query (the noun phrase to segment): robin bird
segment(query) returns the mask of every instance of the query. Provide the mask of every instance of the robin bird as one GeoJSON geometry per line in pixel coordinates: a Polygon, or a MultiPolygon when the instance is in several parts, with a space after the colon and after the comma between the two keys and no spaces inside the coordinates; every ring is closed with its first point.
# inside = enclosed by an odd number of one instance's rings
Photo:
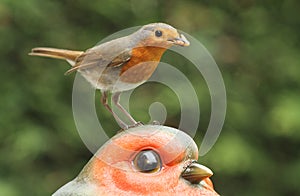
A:
{"type": "Polygon", "coordinates": [[[67,71],[66,74],[76,71],[80,72],[85,79],[93,85],[96,89],[100,89],[102,93],[101,102],[112,114],[121,127],[126,129],[129,126],[123,122],[112,110],[108,103],[107,97],[109,93],[112,93],[112,101],[128,118],[133,125],[138,124],[127,111],[120,105],[119,101],[121,92],[135,88],[148,80],[155,70],[164,52],[173,45],[188,46],[189,44],[188,40],[173,27],[167,24],[161,23],[152,23],[142,27],[137,31],[127,36],[112,40],[96,46],[85,51],[76,51],[52,48],[45,48],[43,47],[33,48],[29,55],[40,56],[62,59],[66,60],[71,64],[72,68],[67,71]]]}
{"type": "Polygon", "coordinates": [[[148,125],[130,128],[119,133],[103,145],[87,164],[76,178],[60,188],[52,195],[56,196],[69,195],[103,196],[108,195],[119,196],[128,195],[132,196],[143,195],[155,195],[174,196],[178,195],[199,196],[208,195],[210,196],[219,195],[214,189],[210,178],[213,174],[210,169],[200,164],[196,161],[198,158],[198,149],[192,138],[180,130],[164,126],[156,125],[148,125]]]}

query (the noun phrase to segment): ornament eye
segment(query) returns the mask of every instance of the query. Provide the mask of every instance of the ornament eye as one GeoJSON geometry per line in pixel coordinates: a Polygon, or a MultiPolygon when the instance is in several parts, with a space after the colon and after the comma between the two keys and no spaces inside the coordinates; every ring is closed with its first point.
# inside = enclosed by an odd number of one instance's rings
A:
{"type": "Polygon", "coordinates": [[[161,37],[162,35],[162,31],[158,30],[155,31],[155,36],[157,37],[161,37]]]}
{"type": "Polygon", "coordinates": [[[161,160],[159,155],[153,150],[144,150],[140,152],[139,152],[134,159],[133,162],[134,167],[139,171],[145,173],[153,173],[161,170],[161,160]]]}

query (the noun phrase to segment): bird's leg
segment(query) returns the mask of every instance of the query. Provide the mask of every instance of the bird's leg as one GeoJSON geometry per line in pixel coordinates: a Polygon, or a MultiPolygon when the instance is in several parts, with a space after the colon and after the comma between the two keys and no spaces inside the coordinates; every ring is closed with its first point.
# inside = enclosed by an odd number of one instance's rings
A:
{"type": "Polygon", "coordinates": [[[117,114],[114,113],[108,103],[107,98],[107,92],[104,91],[103,93],[102,91],[101,102],[109,112],[113,115],[115,119],[121,127],[123,129],[127,129],[128,127],[128,125],[123,122],[117,115],[117,114]]]}
{"type": "Polygon", "coordinates": [[[134,120],[134,119],[122,106],[119,102],[120,98],[120,94],[122,93],[119,92],[117,92],[112,95],[112,100],[117,107],[124,113],[133,124],[134,125],[140,124],[138,123],[134,120]]]}

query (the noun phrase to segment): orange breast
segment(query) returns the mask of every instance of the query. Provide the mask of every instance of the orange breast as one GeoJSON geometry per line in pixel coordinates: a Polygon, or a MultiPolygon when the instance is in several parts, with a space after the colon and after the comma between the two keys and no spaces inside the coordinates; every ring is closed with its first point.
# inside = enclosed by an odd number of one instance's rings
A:
{"type": "Polygon", "coordinates": [[[148,79],[152,74],[155,70],[162,56],[166,49],[167,48],[161,48],[149,46],[147,47],[138,47],[133,49],[132,51],[132,55],[130,61],[123,66],[121,70],[120,77],[121,81],[123,82],[132,83],[136,83],[144,81],[148,79]]]}

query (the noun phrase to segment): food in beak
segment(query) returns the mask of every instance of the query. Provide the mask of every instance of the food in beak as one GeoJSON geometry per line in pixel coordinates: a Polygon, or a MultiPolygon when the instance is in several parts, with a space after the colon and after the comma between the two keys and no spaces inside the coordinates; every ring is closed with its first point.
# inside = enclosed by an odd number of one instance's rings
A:
{"type": "Polygon", "coordinates": [[[174,43],[173,44],[179,45],[182,46],[189,46],[190,44],[190,43],[183,34],[180,34],[180,37],[173,39],[168,40],[174,43]]]}

